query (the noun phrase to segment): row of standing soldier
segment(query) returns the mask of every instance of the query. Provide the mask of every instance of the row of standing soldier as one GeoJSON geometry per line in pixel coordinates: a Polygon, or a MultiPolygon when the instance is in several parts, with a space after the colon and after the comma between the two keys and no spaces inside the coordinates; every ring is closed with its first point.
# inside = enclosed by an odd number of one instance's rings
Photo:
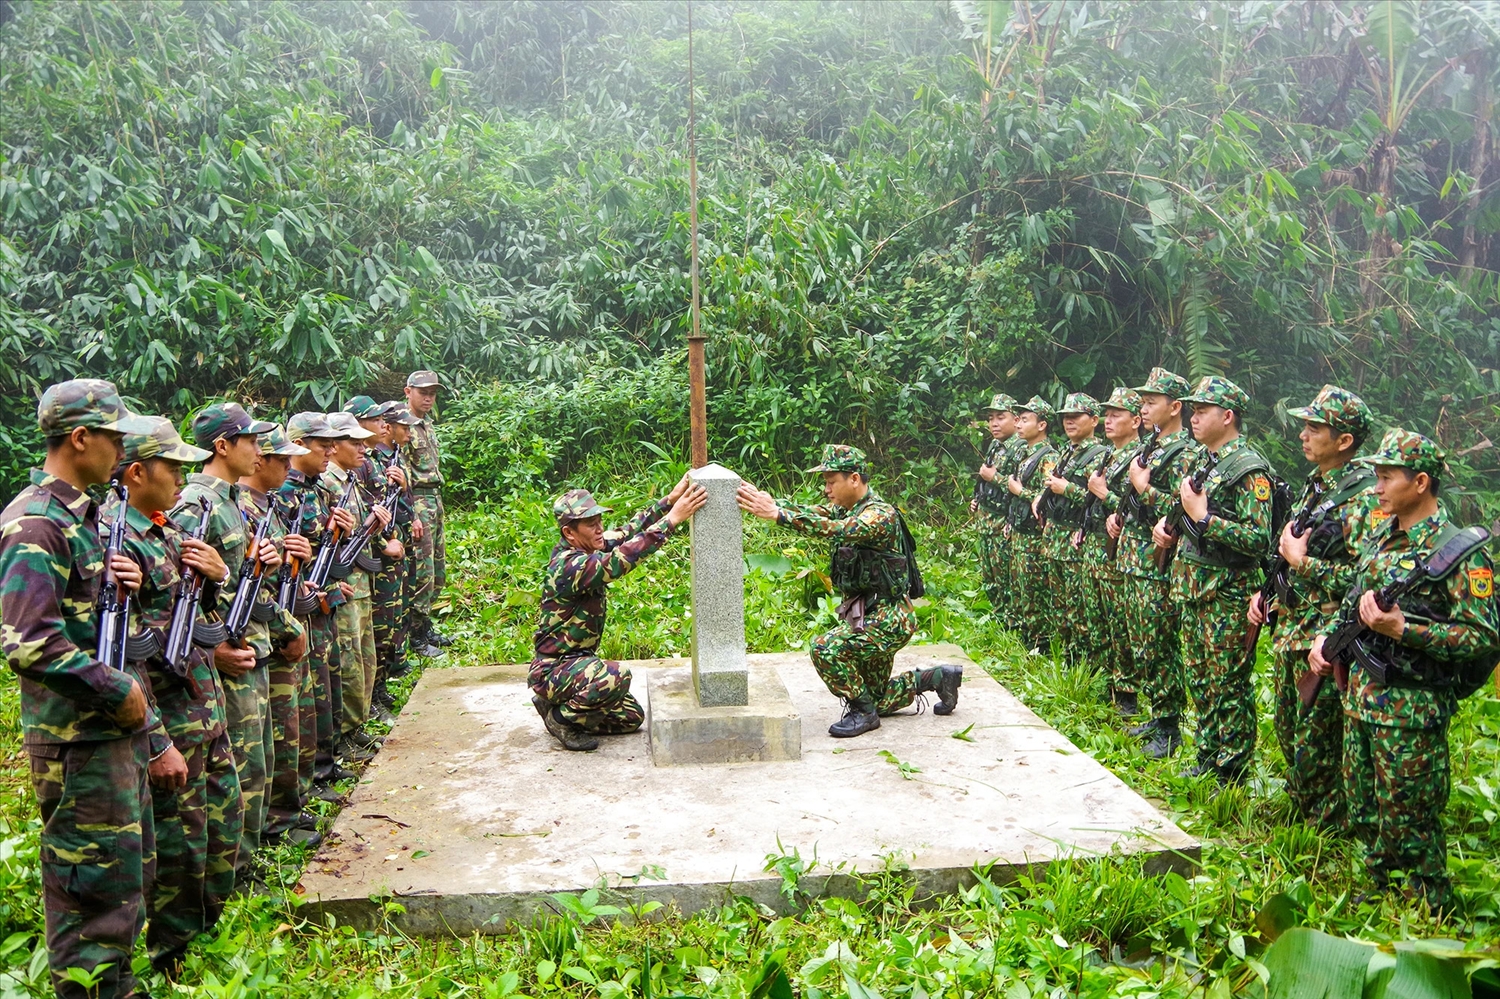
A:
{"type": "Polygon", "coordinates": [[[1024,403],[999,393],[984,411],[991,434],[972,504],[980,525],[980,558],[985,590],[998,615],[1032,649],[1057,643],[1066,656],[1099,664],[1108,674],[1111,700],[1148,757],[1168,758],[1180,747],[1189,694],[1196,712],[1195,760],[1184,775],[1240,784],[1251,774],[1257,731],[1254,673],[1259,633],[1270,633],[1275,729],[1285,763],[1285,787],[1301,819],[1325,829],[1345,831],[1365,845],[1365,864],[1377,891],[1397,887],[1437,908],[1453,904],[1441,818],[1449,795],[1447,726],[1459,700],[1481,685],[1500,656],[1486,531],[1453,525],[1438,496],[1448,476],[1442,449],[1420,434],[1392,428],[1368,456],[1358,456],[1373,427],[1370,409],[1352,392],[1328,385],[1306,406],[1289,410],[1312,470],[1295,498],[1244,436],[1245,391],[1223,377],[1204,377],[1197,385],[1158,367],[1138,389],[1117,388],[1105,403],[1074,392],[1057,411],[1036,396],[1024,403]],[[1056,447],[1047,434],[1059,417],[1067,441],[1056,447]]]}
{"type": "Polygon", "coordinates": [[[409,377],[404,403],[357,397],[340,413],[298,412],[283,425],[255,420],[237,403],[209,405],[194,417],[190,445],[165,418],[131,414],[109,382],[82,378],[48,387],[37,409],[47,459],[0,517],[0,646],[20,680],[24,739],[42,819],[41,854],[48,962],[60,997],[136,995],[130,959],[142,931],[153,968],[175,978],[194,937],[213,928],[229,895],[264,887],[256,856],[264,844],[318,844],[318,819],[307,810],[310,799],[339,800],[336,784],[373,756],[381,740],[366,724],[391,722],[395,704],[384,684],[410,670],[404,651],[435,657],[448,640],[432,629],[431,602],[443,583],[441,477],[430,417],[439,378],[426,370],[409,377]],[[110,483],[101,504],[89,492],[110,483]]]}

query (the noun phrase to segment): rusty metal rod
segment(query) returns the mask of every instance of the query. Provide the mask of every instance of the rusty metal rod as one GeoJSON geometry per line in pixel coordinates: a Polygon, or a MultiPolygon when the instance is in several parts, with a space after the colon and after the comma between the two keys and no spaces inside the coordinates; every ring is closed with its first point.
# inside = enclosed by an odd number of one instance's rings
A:
{"type": "Polygon", "coordinates": [[[698,469],[708,463],[707,448],[705,357],[704,339],[701,329],[701,310],[699,264],[698,198],[693,57],[692,2],[687,3],[689,107],[688,112],[689,168],[690,203],[689,207],[690,239],[691,331],[688,341],[690,395],[690,416],[691,466],[698,469]]]}

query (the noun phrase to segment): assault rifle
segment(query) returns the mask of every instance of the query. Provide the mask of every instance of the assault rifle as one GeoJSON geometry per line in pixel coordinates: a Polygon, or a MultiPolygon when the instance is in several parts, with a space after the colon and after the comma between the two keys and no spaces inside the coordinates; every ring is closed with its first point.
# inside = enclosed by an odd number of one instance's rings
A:
{"type": "MultiPolygon", "coordinates": [[[[1281,604],[1293,610],[1291,601],[1293,594],[1289,577],[1290,565],[1278,549],[1267,570],[1265,580],[1258,594],[1264,622],[1259,625],[1252,624],[1247,632],[1244,647],[1246,657],[1252,661],[1256,654],[1259,637],[1264,630],[1274,632],[1281,604]],[[1277,606],[1272,606],[1273,597],[1277,606]]],[[[1296,539],[1304,536],[1313,520],[1328,512],[1320,503],[1325,487],[1323,481],[1318,481],[1304,506],[1290,523],[1290,532],[1296,539]]],[[[1299,696],[1305,706],[1311,706],[1316,697],[1322,678],[1309,669],[1295,680],[1299,696]]],[[[1279,546],[1279,538],[1272,542],[1279,546]]]]}
{"type": "MultiPolygon", "coordinates": [[[[199,572],[191,567],[184,565],[174,598],[164,657],[169,672],[180,679],[186,679],[188,673],[186,662],[191,649],[205,581],[199,572]]],[[[200,497],[199,523],[189,537],[198,541],[204,540],[209,525],[210,503],[206,497],[200,497]]]]}
{"type": "MultiPolygon", "coordinates": [[[[1026,463],[1018,468],[1016,478],[1023,483],[1034,473],[1039,465],[1049,452],[1048,448],[1039,448],[1036,454],[1031,457],[1026,463]]],[[[1036,511],[1032,510],[1033,515],[1036,519],[1039,528],[1045,524],[1040,517],[1036,517],[1036,511]]]]}
{"type": "MultiPolygon", "coordinates": [[[[296,600],[300,592],[300,585],[302,581],[302,567],[300,558],[289,556],[279,571],[277,605],[281,610],[290,612],[294,610],[296,600]]],[[[285,525],[289,534],[297,534],[306,518],[310,501],[305,496],[298,510],[297,520],[293,523],[285,525]]]]}
{"type": "Polygon", "coordinates": [[[336,523],[332,513],[346,508],[352,498],[355,482],[351,476],[339,499],[335,504],[319,540],[319,548],[307,580],[312,583],[314,593],[297,597],[293,611],[298,614],[309,614],[317,602],[316,591],[325,590],[338,547],[344,536],[344,528],[336,523]]]}
{"type": "MultiPolygon", "coordinates": [[[[1142,505],[1140,495],[1131,485],[1121,500],[1118,511],[1122,526],[1125,522],[1138,516],[1142,505]]],[[[1156,428],[1132,460],[1138,467],[1147,468],[1150,458],[1159,447],[1162,434],[1161,428],[1156,428]]],[[[1106,560],[1113,561],[1117,558],[1120,535],[1106,539],[1106,560]]]]}
{"type": "MultiPolygon", "coordinates": [[[[366,549],[380,523],[372,512],[365,521],[340,547],[335,556],[335,578],[345,578],[356,567],[371,572],[378,572],[382,567],[380,562],[367,555],[366,549]]],[[[402,487],[388,480],[384,492],[378,501],[372,505],[392,510],[402,487]]],[[[399,460],[399,451],[393,451],[382,471],[389,472],[399,460]]]]}
{"type": "MultiPolygon", "coordinates": [[[[1091,529],[1094,519],[1097,515],[1097,508],[1100,501],[1098,497],[1090,493],[1082,507],[1080,527],[1073,534],[1070,539],[1075,550],[1081,549],[1087,532],[1091,529]]],[[[1112,453],[1107,448],[1101,456],[1097,465],[1085,478],[1085,483],[1095,475],[1103,473],[1107,466],[1112,453]]]]}
{"type": "MultiPolygon", "coordinates": [[[[1174,501],[1166,517],[1166,533],[1173,538],[1181,538],[1185,524],[1185,514],[1182,500],[1180,494],[1174,501]]],[[[1217,454],[1209,454],[1204,464],[1198,468],[1188,480],[1189,488],[1196,494],[1202,494],[1207,477],[1218,463],[1217,454]]],[[[1158,547],[1154,554],[1155,564],[1159,571],[1165,572],[1169,569],[1176,554],[1177,544],[1167,547],[1158,547]]]]}
{"type": "Polygon", "coordinates": [[[246,558],[241,564],[237,588],[224,622],[227,640],[236,647],[243,647],[244,636],[249,626],[254,605],[264,581],[265,563],[259,556],[271,518],[269,512],[261,520],[246,558]]]}
{"type": "Polygon", "coordinates": [[[99,611],[97,657],[105,665],[121,671],[125,670],[127,658],[126,651],[130,598],[128,590],[119,582],[112,566],[113,558],[122,553],[125,540],[128,503],[128,488],[114,478],[108,487],[118,498],[118,508],[111,526],[104,562],[105,573],[98,600],[99,611]]]}

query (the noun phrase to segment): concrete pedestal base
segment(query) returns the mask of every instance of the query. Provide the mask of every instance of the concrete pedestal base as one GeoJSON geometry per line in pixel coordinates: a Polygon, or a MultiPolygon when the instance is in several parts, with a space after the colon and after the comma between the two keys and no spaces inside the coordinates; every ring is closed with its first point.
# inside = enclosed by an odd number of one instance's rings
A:
{"type": "Polygon", "coordinates": [[[801,718],[784,684],[773,666],[759,663],[748,671],[748,706],[701,707],[694,692],[692,669],[676,668],[651,669],[648,673],[648,728],[653,762],[657,767],[708,764],[789,761],[801,759],[801,718]]]}

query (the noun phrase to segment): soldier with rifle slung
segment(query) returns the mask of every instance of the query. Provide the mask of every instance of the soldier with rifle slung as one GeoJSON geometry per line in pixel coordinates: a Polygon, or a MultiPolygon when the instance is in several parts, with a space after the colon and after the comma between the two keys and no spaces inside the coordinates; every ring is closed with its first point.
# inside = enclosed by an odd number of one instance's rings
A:
{"type": "Polygon", "coordinates": [[[1118,386],[1103,405],[1104,433],[1111,447],[1101,468],[1089,476],[1078,543],[1083,556],[1086,584],[1094,587],[1097,619],[1093,627],[1096,637],[1096,654],[1110,678],[1110,699],[1123,717],[1136,715],[1138,683],[1131,654],[1126,605],[1128,591],[1118,561],[1108,558],[1107,519],[1119,509],[1123,492],[1128,488],[1127,470],[1141,447],[1140,397],[1132,390],[1118,386]]]}
{"type": "Polygon", "coordinates": [[[990,438],[986,445],[982,463],[978,470],[970,510],[976,517],[982,583],[993,611],[1003,621],[1009,606],[1013,580],[1011,576],[1011,549],[1005,529],[1005,519],[1010,497],[1003,484],[1014,471],[1014,458],[1019,440],[1015,433],[1015,399],[1004,393],[996,393],[980,414],[985,418],[990,438]]]}
{"type": "Polygon", "coordinates": [[[1084,392],[1069,394],[1058,412],[1067,440],[1056,465],[1046,479],[1036,507],[1044,524],[1042,546],[1053,594],[1069,594],[1068,612],[1054,615],[1054,632],[1061,642],[1065,654],[1077,660],[1097,661],[1099,653],[1099,617],[1094,586],[1085,577],[1085,559],[1080,533],[1083,529],[1088,477],[1101,468],[1111,449],[1095,436],[1101,404],[1084,392]]]}
{"type": "Polygon", "coordinates": [[[1057,461],[1057,453],[1048,440],[1049,424],[1055,419],[1052,407],[1035,395],[1027,403],[1017,406],[1017,432],[1025,447],[1017,454],[1015,471],[1005,482],[1012,499],[1007,513],[1007,531],[1012,549],[1013,557],[1010,625],[1020,636],[1027,649],[1047,648],[1051,634],[1049,604],[1052,597],[1044,583],[1041,527],[1033,506],[1057,461]]]}

